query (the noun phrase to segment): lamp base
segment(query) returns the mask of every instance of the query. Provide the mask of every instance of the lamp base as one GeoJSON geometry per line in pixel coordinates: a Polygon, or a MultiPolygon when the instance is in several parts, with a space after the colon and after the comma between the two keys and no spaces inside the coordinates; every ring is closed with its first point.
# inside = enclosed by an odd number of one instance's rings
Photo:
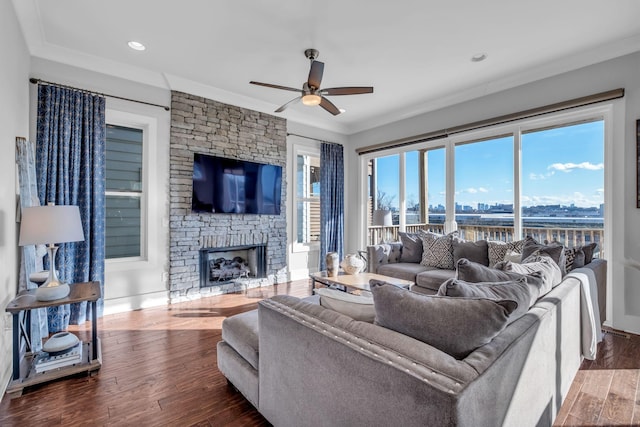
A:
{"type": "Polygon", "coordinates": [[[61,283],[56,286],[48,286],[44,285],[36,289],[35,295],[38,301],[51,301],[60,299],[65,297],[69,295],[70,291],[69,285],[65,283],[61,283]]]}

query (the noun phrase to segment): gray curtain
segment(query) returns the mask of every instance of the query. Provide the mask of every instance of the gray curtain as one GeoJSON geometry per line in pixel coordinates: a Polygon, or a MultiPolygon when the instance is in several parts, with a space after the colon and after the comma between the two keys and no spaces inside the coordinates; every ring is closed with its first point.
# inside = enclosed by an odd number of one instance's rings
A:
{"type": "Polygon", "coordinates": [[[343,149],[342,145],[329,143],[321,143],[320,194],[321,200],[320,264],[320,270],[326,270],[325,255],[329,252],[337,252],[341,261],[344,255],[344,170],[343,149]]]}
{"type": "MultiPolygon", "coordinates": [[[[17,218],[20,219],[22,209],[33,206],[40,206],[37,192],[35,162],[35,149],[33,144],[25,139],[18,137],[16,141],[16,163],[18,168],[20,195],[20,206],[17,218]]],[[[43,271],[43,258],[46,252],[44,245],[29,245],[21,248],[21,255],[18,291],[37,288],[37,284],[29,281],[29,277],[33,272],[43,271]]],[[[48,336],[47,313],[46,309],[31,310],[31,339],[32,351],[40,351],[42,343],[42,338],[48,336]]]]}

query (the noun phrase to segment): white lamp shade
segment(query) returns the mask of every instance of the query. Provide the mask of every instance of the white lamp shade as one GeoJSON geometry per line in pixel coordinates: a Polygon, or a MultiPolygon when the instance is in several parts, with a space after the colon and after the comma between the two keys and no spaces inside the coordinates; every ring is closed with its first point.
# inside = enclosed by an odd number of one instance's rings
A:
{"type": "Polygon", "coordinates": [[[392,212],[389,210],[378,209],[373,211],[373,225],[376,226],[385,226],[385,227],[393,225],[392,216],[392,212]]]}
{"type": "Polygon", "coordinates": [[[19,245],[22,246],[38,244],[51,244],[71,242],[84,241],[83,229],[78,206],[64,205],[48,205],[46,206],[28,207],[23,210],[20,230],[19,245]]]}

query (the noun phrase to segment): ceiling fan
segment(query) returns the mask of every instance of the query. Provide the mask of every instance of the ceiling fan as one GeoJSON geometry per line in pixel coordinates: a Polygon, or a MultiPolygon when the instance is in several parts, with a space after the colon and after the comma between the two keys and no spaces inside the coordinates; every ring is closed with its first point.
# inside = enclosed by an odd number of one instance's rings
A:
{"type": "Polygon", "coordinates": [[[297,89],[289,87],[253,81],[250,81],[250,84],[291,91],[300,93],[300,95],[275,110],[276,113],[282,112],[288,107],[300,101],[305,105],[312,106],[319,105],[331,114],[336,115],[340,114],[341,110],[325,97],[327,96],[348,95],[373,93],[373,87],[340,87],[321,89],[321,83],[324,67],[324,63],[315,60],[320,55],[317,49],[307,49],[304,53],[306,57],[310,60],[310,70],[307,81],[303,83],[302,89],[297,89]]]}

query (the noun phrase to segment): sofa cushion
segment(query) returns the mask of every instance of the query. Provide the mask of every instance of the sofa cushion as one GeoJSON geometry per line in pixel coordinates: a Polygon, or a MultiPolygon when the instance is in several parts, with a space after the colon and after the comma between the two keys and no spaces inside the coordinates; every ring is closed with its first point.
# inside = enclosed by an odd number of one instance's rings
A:
{"type": "Polygon", "coordinates": [[[437,291],[442,284],[442,283],[451,278],[455,277],[457,271],[453,270],[431,268],[419,274],[416,277],[415,282],[417,286],[435,291],[437,291]]]}
{"type": "Polygon", "coordinates": [[[487,266],[489,265],[488,250],[488,244],[486,240],[480,240],[475,242],[471,241],[465,241],[459,238],[453,238],[452,242],[454,261],[454,267],[459,259],[465,258],[471,261],[487,266]]]}
{"type": "Polygon", "coordinates": [[[423,245],[423,252],[421,264],[425,266],[452,270],[455,268],[453,254],[452,238],[457,237],[457,231],[455,231],[446,235],[442,235],[435,233],[421,230],[420,235],[423,245]]]}
{"type": "Polygon", "coordinates": [[[565,264],[566,260],[565,253],[565,249],[561,244],[554,242],[547,244],[540,243],[530,236],[527,236],[524,240],[524,244],[522,250],[522,258],[523,260],[535,254],[540,255],[547,255],[556,262],[564,276],[566,273],[566,268],[565,264]]]}
{"type": "Polygon", "coordinates": [[[508,251],[519,253],[522,253],[522,249],[524,244],[524,240],[519,240],[511,242],[493,241],[488,241],[488,250],[489,266],[493,267],[496,264],[503,261],[508,251]]]}
{"type": "Polygon", "coordinates": [[[497,301],[475,298],[454,298],[424,295],[389,285],[383,285],[372,288],[376,312],[376,324],[422,341],[458,359],[462,359],[479,347],[488,343],[507,325],[510,315],[517,307],[517,303],[509,300],[497,301]]]}
{"type": "Polygon", "coordinates": [[[374,302],[371,296],[356,295],[334,289],[324,288],[315,289],[315,293],[320,296],[320,305],[327,308],[348,316],[355,320],[373,323],[375,317],[374,302]]]}
{"type": "Polygon", "coordinates": [[[242,313],[231,316],[223,320],[222,327],[222,339],[250,364],[254,369],[258,370],[258,344],[259,340],[258,331],[258,310],[252,310],[247,312],[242,313]]]}
{"type": "Polygon", "coordinates": [[[426,267],[420,264],[412,263],[391,263],[389,264],[384,264],[379,266],[377,270],[377,274],[383,275],[405,280],[416,282],[416,275],[420,273],[429,269],[429,267],[426,267]]]}
{"type": "Polygon", "coordinates": [[[400,237],[402,244],[402,252],[400,258],[400,262],[405,263],[420,263],[422,259],[423,249],[423,244],[421,239],[418,233],[413,233],[399,232],[400,237]]]}
{"type": "Polygon", "coordinates": [[[439,296],[460,297],[469,297],[486,298],[494,300],[510,300],[514,301],[518,304],[517,309],[512,312],[509,317],[509,323],[513,322],[525,314],[536,301],[540,295],[540,290],[543,285],[543,281],[540,274],[536,272],[537,276],[522,276],[520,279],[502,282],[487,282],[471,283],[456,279],[451,279],[442,284],[438,292],[439,296]]]}
{"type": "Polygon", "coordinates": [[[558,265],[547,255],[534,255],[525,259],[520,264],[509,261],[505,261],[497,264],[495,268],[507,271],[523,274],[530,274],[536,272],[541,272],[545,284],[541,290],[541,295],[544,295],[557,285],[562,281],[562,274],[558,265]]]}

